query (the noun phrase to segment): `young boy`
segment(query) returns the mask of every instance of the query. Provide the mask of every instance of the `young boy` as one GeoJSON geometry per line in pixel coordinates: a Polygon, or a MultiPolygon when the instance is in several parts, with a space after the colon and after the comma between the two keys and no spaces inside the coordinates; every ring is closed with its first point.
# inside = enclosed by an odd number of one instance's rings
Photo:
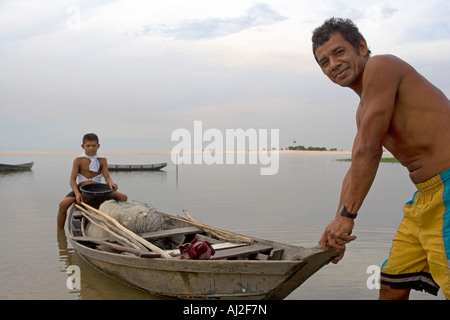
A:
{"type": "Polygon", "coordinates": [[[76,158],[73,163],[73,167],[70,179],[70,185],[72,190],[60,203],[57,218],[57,226],[59,230],[64,228],[68,208],[75,202],[80,203],[82,202],[82,196],[79,188],[80,186],[92,183],[101,183],[102,176],[110,187],[110,188],[115,190],[112,197],[117,201],[127,201],[127,197],[126,195],[116,191],[118,187],[111,178],[107,166],[107,161],[105,157],[97,156],[97,152],[100,146],[98,136],[93,133],[89,133],[83,136],[83,143],[81,146],[85,152],[76,158]]]}

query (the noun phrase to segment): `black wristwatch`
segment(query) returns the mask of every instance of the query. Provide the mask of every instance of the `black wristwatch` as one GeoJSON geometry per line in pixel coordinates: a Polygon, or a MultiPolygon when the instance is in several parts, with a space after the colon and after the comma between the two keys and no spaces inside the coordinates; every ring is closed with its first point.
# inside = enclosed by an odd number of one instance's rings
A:
{"type": "Polygon", "coordinates": [[[353,214],[347,211],[346,207],[344,206],[346,205],[343,205],[340,212],[340,215],[343,216],[353,219],[355,219],[357,217],[357,213],[353,214]]]}

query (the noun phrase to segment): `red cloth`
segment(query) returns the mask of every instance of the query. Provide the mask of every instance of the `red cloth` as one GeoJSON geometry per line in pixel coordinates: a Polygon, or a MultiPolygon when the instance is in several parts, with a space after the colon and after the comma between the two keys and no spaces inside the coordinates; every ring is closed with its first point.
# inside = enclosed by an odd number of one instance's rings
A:
{"type": "Polygon", "coordinates": [[[180,259],[206,260],[209,260],[211,256],[215,255],[215,251],[209,242],[203,240],[199,240],[195,238],[189,243],[184,244],[179,248],[181,253],[180,259]]]}

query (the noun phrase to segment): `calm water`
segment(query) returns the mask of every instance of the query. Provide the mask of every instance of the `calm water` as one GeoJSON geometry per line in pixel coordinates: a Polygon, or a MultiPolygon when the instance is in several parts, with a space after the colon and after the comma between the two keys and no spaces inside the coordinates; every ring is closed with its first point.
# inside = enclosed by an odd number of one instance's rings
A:
{"type": "MultiPolygon", "coordinates": [[[[350,164],[335,159],[347,157],[340,155],[280,155],[280,170],[276,176],[260,176],[259,165],[179,165],[177,180],[176,167],[171,163],[169,155],[107,155],[108,162],[119,164],[169,162],[168,166],[163,171],[142,173],[122,172],[112,173],[112,177],[119,187],[131,199],[149,203],[161,211],[180,215],[185,208],[196,220],[225,229],[282,242],[308,247],[316,246],[325,227],[334,215],[337,208],[341,182],[350,164]]],[[[68,181],[74,155],[46,155],[14,156],[0,155],[0,162],[12,164],[34,160],[35,164],[31,172],[0,174],[0,299],[154,299],[150,295],[116,282],[91,267],[74,252],[64,235],[56,231],[56,215],[58,203],[70,190],[68,181]],[[81,290],[70,290],[67,286],[67,267],[77,265],[81,272],[81,290]]],[[[358,218],[354,232],[359,238],[348,246],[345,258],[337,265],[327,265],[286,298],[291,300],[310,299],[376,299],[379,291],[368,289],[367,280],[374,273],[367,273],[367,268],[372,265],[380,266],[388,255],[392,239],[402,217],[401,208],[406,201],[410,200],[415,189],[409,180],[406,170],[398,164],[380,164],[379,173],[358,218]]],[[[441,293],[436,297],[427,294],[414,292],[411,299],[444,299],[441,293]]]]}

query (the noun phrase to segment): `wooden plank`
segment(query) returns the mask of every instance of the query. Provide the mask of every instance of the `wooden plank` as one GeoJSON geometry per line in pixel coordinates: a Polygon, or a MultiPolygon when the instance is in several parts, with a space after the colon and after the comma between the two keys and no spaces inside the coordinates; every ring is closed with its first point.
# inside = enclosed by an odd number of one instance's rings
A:
{"type": "MultiPolygon", "coordinates": [[[[224,243],[223,240],[216,239],[205,235],[203,234],[196,234],[193,236],[199,240],[202,240],[207,241],[212,245],[222,243],[224,243]]],[[[243,245],[245,245],[244,243],[243,245]]]]}
{"type": "Polygon", "coordinates": [[[255,255],[255,259],[258,260],[270,260],[270,259],[269,255],[258,253],[255,255]]]}
{"type": "Polygon", "coordinates": [[[178,228],[166,230],[144,233],[140,235],[143,238],[147,240],[155,240],[155,239],[181,235],[193,234],[202,232],[204,231],[199,228],[195,227],[186,227],[182,228],[178,228]]]}
{"type": "Polygon", "coordinates": [[[284,253],[284,249],[275,249],[271,251],[268,259],[271,260],[281,260],[283,253],[284,253]]]}
{"type": "Polygon", "coordinates": [[[245,246],[245,244],[240,244],[228,242],[226,242],[222,243],[212,244],[212,246],[216,251],[221,250],[232,248],[241,247],[241,246],[245,246]]]}
{"type": "Polygon", "coordinates": [[[81,221],[79,220],[72,220],[72,222],[74,229],[81,229],[81,221]]]}
{"type": "Polygon", "coordinates": [[[83,217],[80,211],[75,211],[72,215],[73,219],[78,219],[78,220],[82,218],[83,217]]]}
{"type": "Polygon", "coordinates": [[[77,236],[73,236],[72,239],[79,242],[91,242],[95,243],[107,241],[110,241],[110,238],[101,238],[95,237],[77,236]]]}
{"type": "Polygon", "coordinates": [[[230,258],[234,257],[243,256],[254,254],[261,252],[267,251],[272,249],[272,247],[268,245],[260,244],[254,244],[252,245],[227,249],[218,251],[215,255],[211,257],[211,260],[214,260],[230,258]]]}

